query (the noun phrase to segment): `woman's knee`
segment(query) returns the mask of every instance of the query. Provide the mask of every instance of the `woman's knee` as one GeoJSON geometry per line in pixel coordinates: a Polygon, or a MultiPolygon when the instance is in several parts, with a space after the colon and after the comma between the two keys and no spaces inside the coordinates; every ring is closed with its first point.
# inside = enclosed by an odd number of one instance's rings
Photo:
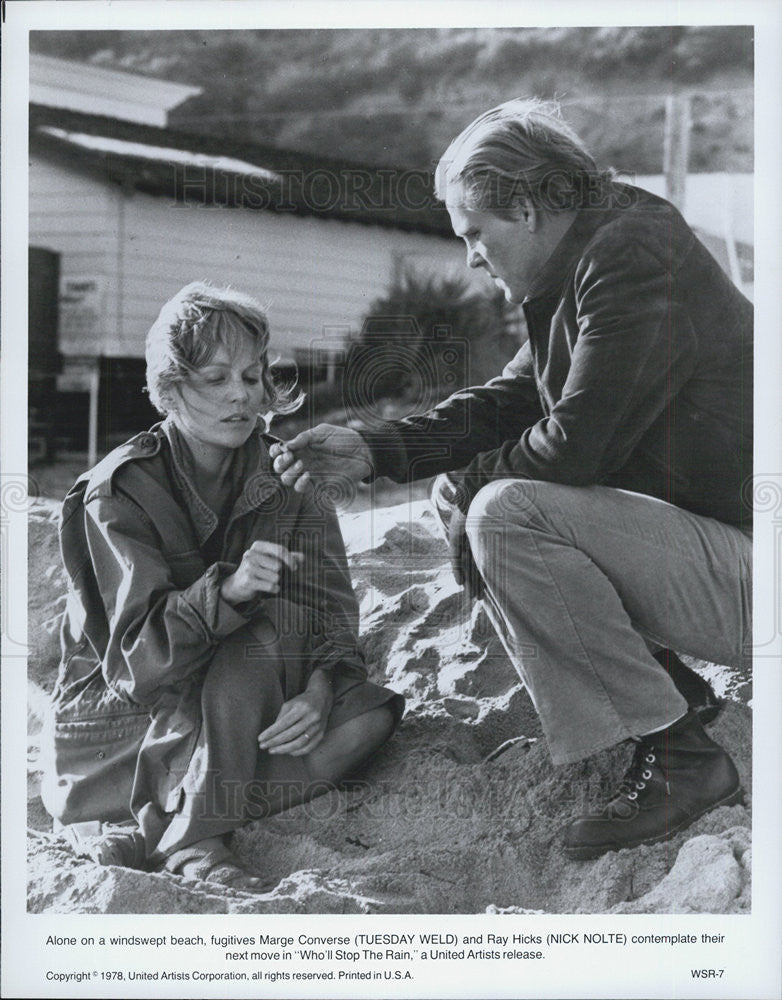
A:
{"type": "Polygon", "coordinates": [[[386,705],[383,705],[366,713],[367,718],[367,745],[372,747],[369,753],[386,743],[393,733],[396,725],[396,718],[391,708],[386,705]]]}
{"type": "Polygon", "coordinates": [[[277,657],[270,656],[268,660],[248,642],[235,644],[218,651],[206,671],[202,687],[202,702],[210,707],[213,713],[243,711],[251,706],[255,708],[267,704],[279,706],[282,702],[282,684],[277,657]]]}
{"type": "Polygon", "coordinates": [[[353,718],[327,733],[323,743],[311,754],[303,758],[312,781],[339,781],[385,744],[392,734],[396,724],[396,718],[389,706],[383,705],[353,718]]]}
{"type": "Polygon", "coordinates": [[[346,752],[361,759],[375,751],[389,739],[393,732],[395,724],[395,718],[390,708],[384,704],[353,718],[333,732],[345,730],[343,747],[346,752]]]}
{"type": "Polygon", "coordinates": [[[313,631],[314,621],[311,609],[304,605],[282,598],[264,601],[263,609],[246,628],[248,639],[247,650],[256,657],[274,661],[282,656],[300,656],[307,648],[313,631]]]}

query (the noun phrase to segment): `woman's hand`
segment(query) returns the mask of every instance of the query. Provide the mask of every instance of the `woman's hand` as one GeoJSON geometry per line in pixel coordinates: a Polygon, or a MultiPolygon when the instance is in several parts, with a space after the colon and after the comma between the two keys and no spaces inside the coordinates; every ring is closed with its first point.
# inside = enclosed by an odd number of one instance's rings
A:
{"type": "Polygon", "coordinates": [[[303,756],[312,751],[323,740],[333,701],[330,675],[326,672],[317,668],[311,676],[304,692],[284,703],[275,722],[258,736],[259,748],[273,754],[287,754],[293,756],[303,756]]]}
{"type": "Polygon", "coordinates": [[[256,541],[245,551],[238,569],[223,580],[220,587],[221,596],[229,603],[235,605],[249,600],[260,594],[275,594],[279,592],[279,578],[282,567],[286,566],[293,571],[297,570],[304,560],[304,554],[297,552],[291,552],[279,544],[266,541],[256,541]]]}
{"type": "Polygon", "coordinates": [[[274,469],[280,476],[282,483],[298,492],[305,492],[311,484],[312,479],[344,478],[357,483],[372,474],[371,451],[359,432],[353,429],[327,424],[319,424],[286,442],[273,444],[270,449],[274,469]]]}

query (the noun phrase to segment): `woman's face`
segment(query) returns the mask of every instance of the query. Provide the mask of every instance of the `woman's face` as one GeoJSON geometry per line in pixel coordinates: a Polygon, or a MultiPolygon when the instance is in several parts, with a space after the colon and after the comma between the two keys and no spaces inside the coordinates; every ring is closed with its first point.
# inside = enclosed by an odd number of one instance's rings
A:
{"type": "Polygon", "coordinates": [[[178,399],[172,413],[175,421],[186,437],[201,445],[200,452],[216,449],[218,454],[228,449],[236,449],[245,443],[253,432],[267,396],[262,381],[262,367],[257,346],[250,336],[242,338],[231,353],[221,344],[207,364],[191,374],[177,386],[178,399]]]}

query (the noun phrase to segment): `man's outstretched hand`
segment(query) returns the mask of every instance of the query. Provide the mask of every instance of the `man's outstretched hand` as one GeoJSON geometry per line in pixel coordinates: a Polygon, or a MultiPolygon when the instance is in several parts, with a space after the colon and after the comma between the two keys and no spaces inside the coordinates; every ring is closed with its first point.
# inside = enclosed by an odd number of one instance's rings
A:
{"type": "Polygon", "coordinates": [[[286,442],[273,444],[270,449],[274,469],[280,476],[282,483],[298,492],[303,492],[310,488],[313,480],[345,478],[358,483],[372,473],[371,451],[363,438],[356,430],[329,424],[321,424],[300,434],[286,442]]]}

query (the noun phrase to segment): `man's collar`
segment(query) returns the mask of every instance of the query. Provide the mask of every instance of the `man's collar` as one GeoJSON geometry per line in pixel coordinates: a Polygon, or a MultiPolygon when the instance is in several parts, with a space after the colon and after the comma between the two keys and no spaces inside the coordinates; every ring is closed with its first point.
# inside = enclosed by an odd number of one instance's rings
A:
{"type": "Polygon", "coordinates": [[[625,185],[607,183],[598,191],[592,193],[597,203],[580,208],[573,222],[533,280],[529,290],[524,299],[525,303],[538,299],[547,298],[559,293],[564,279],[569,272],[574,262],[580,258],[584,249],[599,228],[615,216],[627,200],[629,192],[638,190],[625,185]]]}

